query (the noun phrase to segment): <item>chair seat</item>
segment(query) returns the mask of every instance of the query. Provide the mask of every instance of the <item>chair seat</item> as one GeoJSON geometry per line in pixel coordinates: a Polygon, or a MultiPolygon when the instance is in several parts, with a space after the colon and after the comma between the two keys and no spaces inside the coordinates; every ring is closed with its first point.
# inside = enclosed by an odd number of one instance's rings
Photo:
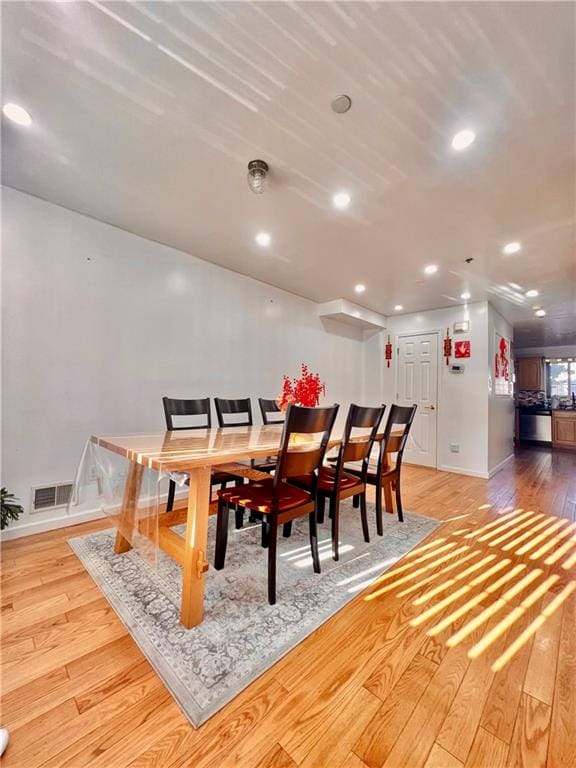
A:
{"type": "MultiPolygon", "coordinates": [[[[336,478],[336,471],[331,467],[323,467],[320,472],[318,480],[318,490],[325,491],[333,491],[336,478]]],[[[355,486],[360,485],[358,477],[352,475],[345,472],[343,472],[340,481],[340,490],[347,490],[355,486]]]]}
{"type": "MultiPolygon", "coordinates": [[[[377,474],[374,468],[369,467],[366,478],[367,482],[375,484],[377,479],[377,474]]],[[[346,470],[348,473],[357,477],[361,477],[361,469],[356,468],[347,466],[346,470]]],[[[388,475],[392,475],[395,471],[395,467],[384,468],[384,470],[382,473],[382,477],[386,477],[388,475]]]]}
{"type": "MultiPolygon", "coordinates": [[[[274,478],[257,482],[240,485],[218,491],[218,497],[230,503],[264,513],[270,513],[272,508],[272,499],[274,478]]],[[[310,493],[298,487],[282,482],[279,489],[278,502],[278,511],[288,510],[310,502],[312,497],[310,493]]]]}

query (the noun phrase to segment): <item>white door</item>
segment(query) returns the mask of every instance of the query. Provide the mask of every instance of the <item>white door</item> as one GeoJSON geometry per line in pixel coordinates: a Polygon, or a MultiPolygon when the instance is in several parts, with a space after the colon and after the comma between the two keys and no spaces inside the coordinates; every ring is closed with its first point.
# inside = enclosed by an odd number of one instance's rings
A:
{"type": "Polygon", "coordinates": [[[436,468],[437,464],[437,417],[438,373],[438,333],[428,333],[426,334],[404,335],[398,337],[397,382],[397,403],[402,406],[416,404],[418,407],[404,454],[404,458],[407,462],[436,468]]]}

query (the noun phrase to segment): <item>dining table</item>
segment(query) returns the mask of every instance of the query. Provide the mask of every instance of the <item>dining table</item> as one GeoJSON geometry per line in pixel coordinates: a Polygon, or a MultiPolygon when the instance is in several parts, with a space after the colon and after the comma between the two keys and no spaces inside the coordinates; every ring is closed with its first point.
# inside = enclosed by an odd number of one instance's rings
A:
{"type": "MultiPolygon", "coordinates": [[[[135,533],[146,536],[160,549],[181,565],[183,574],[180,620],[184,627],[191,628],[203,621],[205,575],[209,568],[207,548],[209,515],[216,510],[216,503],[211,501],[211,472],[217,467],[219,472],[225,472],[236,476],[240,482],[271,477],[253,468],[249,460],[276,456],[279,452],[283,428],[283,424],[251,426],[181,430],[166,432],[109,437],[92,436],[89,441],[99,449],[104,449],[124,458],[128,463],[121,505],[114,521],[117,528],[114,547],[115,554],[127,553],[132,547],[135,533]],[[151,470],[162,477],[186,476],[188,485],[187,506],[167,511],[160,505],[145,518],[139,517],[138,508],[144,470],[151,470]],[[184,535],[180,535],[173,527],[185,523],[184,535]]],[[[319,439],[313,435],[295,435],[294,440],[302,450],[310,449],[319,439]]],[[[340,435],[332,435],[328,443],[328,451],[341,443],[340,435]]]]}

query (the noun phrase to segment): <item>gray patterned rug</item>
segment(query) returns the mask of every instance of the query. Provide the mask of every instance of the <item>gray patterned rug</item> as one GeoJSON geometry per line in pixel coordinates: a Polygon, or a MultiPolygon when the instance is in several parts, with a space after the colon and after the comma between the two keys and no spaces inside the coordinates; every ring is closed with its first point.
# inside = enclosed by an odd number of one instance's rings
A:
{"type": "MultiPolygon", "coordinates": [[[[295,521],[291,538],[279,538],[277,604],[271,607],[267,601],[266,550],[261,549],[259,525],[252,525],[230,532],[226,566],[220,573],[211,568],[206,576],[205,621],[193,630],[185,630],[179,622],[181,567],[160,551],[157,570],[153,569],[134,551],[118,556],[113,555],[114,530],[106,530],[70,540],[71,546],[193,725],[199,726],[364,589],[376,578],[417,545],[440,524],[436,519],[405,512],[405,523],[399,523],[395,516],[384,514],[384,537],[376,536],[372,504],[368,506],[372,543],[363,542],[358,511],[347,501],[342,503],[340,560],[337,564],[331,559],[329,520],[318,528],[322,575],[314,574],[309,551],[307,519],[295,521]]],[[[214,551],[215,519],[211,517],[209,529],[209,553],[214,551]]]]}

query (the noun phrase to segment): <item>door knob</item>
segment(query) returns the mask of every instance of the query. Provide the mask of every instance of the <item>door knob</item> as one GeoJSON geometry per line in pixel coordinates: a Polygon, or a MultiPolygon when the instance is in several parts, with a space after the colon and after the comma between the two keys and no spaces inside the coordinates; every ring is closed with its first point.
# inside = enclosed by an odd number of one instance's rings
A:
{"type": "Polygon", "coordinates": [[[435,406],[433,405],[428,405],[430,406],[425,406],[426,409],[433,411],[435,410],[435,406]]]}

